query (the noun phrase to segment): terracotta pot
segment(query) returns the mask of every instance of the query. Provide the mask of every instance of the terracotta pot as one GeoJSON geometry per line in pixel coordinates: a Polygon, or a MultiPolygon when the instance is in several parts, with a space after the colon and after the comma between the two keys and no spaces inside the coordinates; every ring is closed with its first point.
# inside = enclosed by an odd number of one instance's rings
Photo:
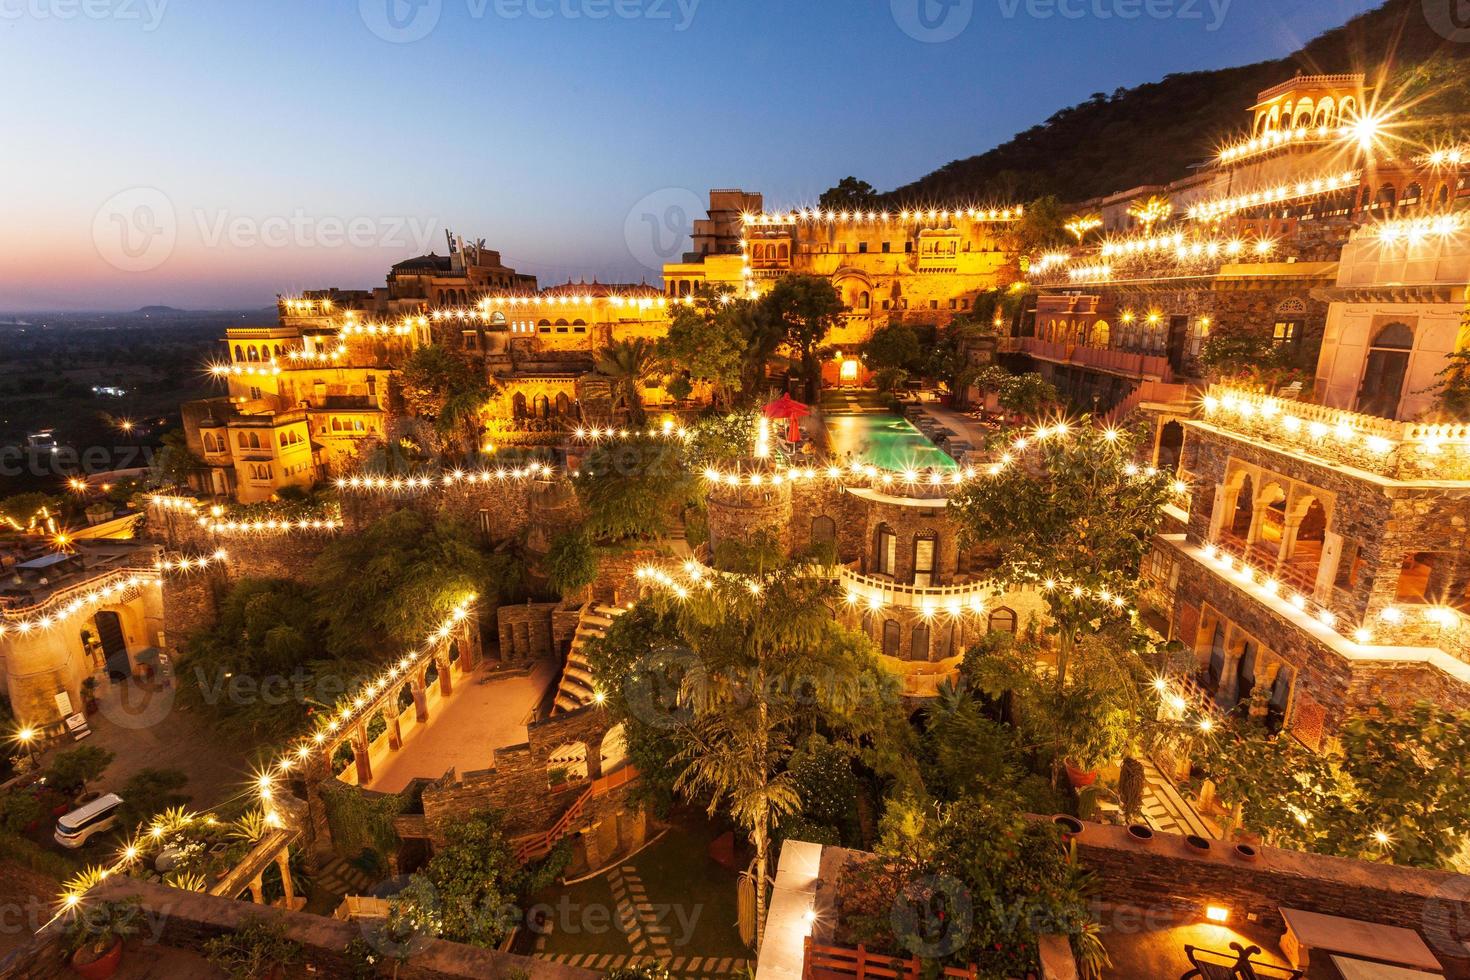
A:
{"type": "Polygon", "coordinates": [[[1145,825],[1141,824],[1133,824],[1128,826],[1127,831],[1130,838],[1136,842],[1142,844],[1151,844],[1154,840],[1155,836],[1153,830],[1145,825]]]}
{"type": "Polygon", "coordinates": [[[1259,857],[1259,853],[1256,848],[1248,844],[1239,843],[1235,845],[1232,850],[1235,857],[1243,861],[1250,862],[1256,861],[1259,857]]]}
{"type": "Polygon", "coordinates": [[[108,951],[96,959],[83,963],[77,962],[77,957],[85,948],[72,955],[71,966],[74,971],[87,980],[105,980],[113,975],[119,968],[123,952],[123,941],[117,937],[108,951]]]}
{"type": "Polygon", "coordinates": [[[1202,836],[1192,834],[1185,837],[1185,843],[1190,849],[1203,852],[1209,851],[1211,847],[1210,841],[1202,836]]]}
{"type": "Polygon", "coordinates": [[[1083,770],[1066,761],[1064,765],[1069,782],[1074,789],[1080,789],[1088,787],[1095,783],[1099,775],[1097,770],[1083,770]]]}
{"type": "Polygon", "coordinates": [[[1068,841],[1084,832],[1085,826],[1079,819],[1065,814],[1058,814],[1051,817],[1052,822],[1058,826],[1062,832],[1063,842],[1068,841]]]}

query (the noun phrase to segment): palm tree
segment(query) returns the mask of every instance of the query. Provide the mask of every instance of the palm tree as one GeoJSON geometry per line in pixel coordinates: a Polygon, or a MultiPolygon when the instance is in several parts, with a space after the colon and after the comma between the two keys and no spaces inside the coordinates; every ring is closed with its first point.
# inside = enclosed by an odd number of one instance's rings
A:
{"type": "Polygon", "coordinates": [[[631,422],[636,425],[644,423],[646,417],[643,408],[641,391],[645,382],[657,373],[659,364],[655,344],[643,337],[613,341],[598,356],[596,370],[610,379],[614,389],[626,404],[631,422]]]}
{"type": "Polygon", "coordinates": [[[1100,215],[1094,212],[1074,215],[1064,226],[1065,230],[1074,236],[1079,244],[1089,232],[1103,225],[1103,220],[1100,215]]]}
{"type": "Polygon", "coordinates": [[[1167,220],[1173,213],[1173,204],[1167,197],[1152,195],[1142,200],[1133,202],[1128,209],[1128,214],[1143,225],[1146,233],[1151,230],[1154,224],[1167,220]]]}

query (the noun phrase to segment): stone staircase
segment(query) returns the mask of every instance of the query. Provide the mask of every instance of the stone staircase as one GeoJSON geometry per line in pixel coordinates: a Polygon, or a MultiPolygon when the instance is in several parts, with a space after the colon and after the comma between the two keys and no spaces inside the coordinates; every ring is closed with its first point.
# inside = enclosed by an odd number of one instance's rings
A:
{"type": "Polygon", "coordinates": [[[356,895],[367,895],[375,884],[375,880],[358,868],[338,856],[335,856],[322,867],[313,882],[315,889],[337,896],[356,895]]]}
{"type": "Polygon", "coordinates": [[[595,685],[590,667],[585,659],[584,648],[588,640],[603,637],[616,618],[627,611],[615,606],[598,603],[588,603],[582,610],[566,661],[552,711],[552,715],[574,711],[592,702],[595,694],[595,685]]]}

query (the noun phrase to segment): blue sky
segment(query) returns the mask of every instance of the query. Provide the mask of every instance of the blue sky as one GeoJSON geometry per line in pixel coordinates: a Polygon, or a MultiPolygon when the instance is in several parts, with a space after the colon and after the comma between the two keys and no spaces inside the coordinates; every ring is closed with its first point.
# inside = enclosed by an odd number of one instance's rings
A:
{"type": "Polygon", "coordinates": [[[208,0],[0,0],[0,181],[0,310],[124,309],[155,302],[187,307],[256,306],[305,287],[380,285],[387,266],[426,243],[442,252],[444,225],[500,249],[508,264],[552,280],[655,278],[658,257],[636,241],[640,210],[677,215],[712,186],[762,190],[770,206],[806,202],[850,172],[886,189],[993,145],[1087,95],[1186,71],[1278,57],[1369,6],[1358,0],[1103,0],[1043,0],[208,0]]]}

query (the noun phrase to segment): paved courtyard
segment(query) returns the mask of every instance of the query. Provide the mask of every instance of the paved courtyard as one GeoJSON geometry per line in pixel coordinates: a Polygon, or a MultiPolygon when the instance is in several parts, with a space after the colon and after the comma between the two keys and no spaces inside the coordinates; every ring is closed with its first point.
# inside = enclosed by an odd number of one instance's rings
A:
{"type": "Polygon", "coordinates": [[[459,679],[448,702],[440,702],[425,728],[407,734],[403,749],[378,762],[369,789],[383,792],[398,793],[416,778],[438,778],[451,768],[461,772],[490,768],[494,748],[525,743],[532,713],[546,692],[558,680],[557,666],[549,661],[541,661],[526,675],[498,675],[485,664],[469,676],[459,679]]]}

